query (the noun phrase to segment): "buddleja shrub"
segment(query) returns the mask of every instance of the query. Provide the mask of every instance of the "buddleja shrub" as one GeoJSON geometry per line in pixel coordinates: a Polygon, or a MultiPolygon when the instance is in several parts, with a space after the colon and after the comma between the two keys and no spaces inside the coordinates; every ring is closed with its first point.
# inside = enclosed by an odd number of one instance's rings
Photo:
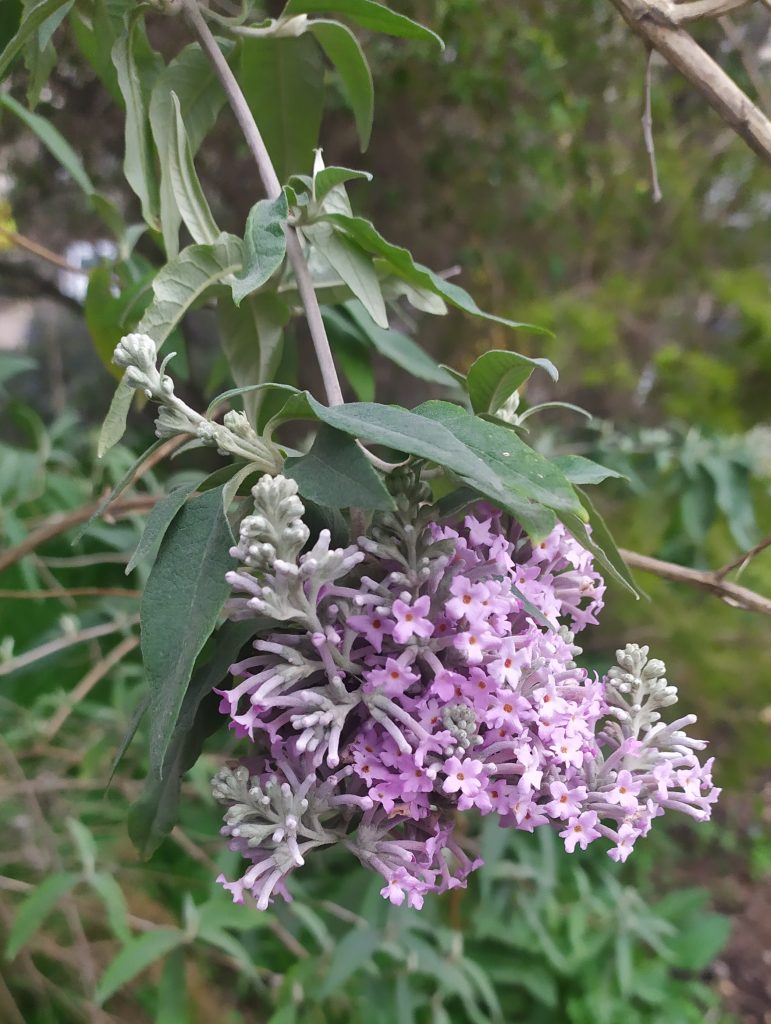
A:
{"type": "Polygon", "coordinates": [[[372,79],[357,38],[345,24],[316,15],[335,12],[365,29],[434,43],[434,33],[372,0],[291,0],[276,20],[247,0],[235,17],[231,5],[183,0],[138,4],[115,0],[29,0],[19,28],[0,59],[1,72],[23,51],[33,103],[54,57],[52,39],[65,18],[97,75],[122,97],[126,110],[126,179],[141,203],[144,227],[125,227],[118,211],[96,192],[78,158],[51,126],[18,109],[60,158],[115,234],[121,254],[110,274],[94,271],[86,307],[113,318],[103,337],[121,337],[112,361],[123,375],[100,437],[101,452],[121,438],[135,391],[158,403],[157,445],[175,438],[214,447],[226,461],[218,472],[172,491],[154,507],[131,565],[152,565],[140,608],[151,729],[151,774],[128,822],[137,845],[148,855],[175,823],[181,776],[195,761],[207,734],[226,722],[241,740],[242,760],[221,769],[213,781],[214,798],[226,807],[223,835],[245,861],[242,877],[221,880],[239,902],[249,892],[264,910],[314,849],[337,844],[383,878],[383,897],[419,908],[426,894],[461,886],[480,863],[464,844],[463,812],[493,815],[505,829],[556,828],[568,852],[600,840],[622,862],[660,814],[671,808],[705,821],[718,792],[695,753],[703,744],[686,736],[693,715],[666,722],[660,714],[677,700],[662,663],[631,643],[602,680],[577,665],[577,634],[596,624],[610,585],[635,590],[634,582],[582,487],[614,474],[581,456],[547,459],[522,440],[521,392],[534,369],[557,376],[552,363],[506,351],[487,351],[463,375],[438,367],[412,340],[389,325],[404,303],[428,315],[445,315],[448,304],[489,320],[465,291],[417,262],[352,211],[345,183],[370,175],[324,164],[317,145],[326,59],[332,66],[365,148],[373,119],[372,79]],[[227,99],[246,137],[267,195],[254,204],[242,238],[220,231],[197,178],[193,159],[227,99]],[[179,398],[161,352],[190,308],[205,302],[215,307],[234,386],[200,413],[179,398]],[[343,399],[334,364],[336,354],[359,396],[373,386],[367,365],[375,350],[453,399],[427,401],[413,409],[343,399]],[[276,377],[288,323],[304,314],[322,374],[326,403],[276,377]],[[166,64],[149,43],[142,20],[146,13],[183,17],[199,39],[166,64]],[[134,246],[145,229],[165,252],[165,264],[138,275],[134,246]],[[313,434],[307,451],[292,451],[284,441],[283,424],[300,420],[313,434]],[[179,250],[182,225],[194,243],[179,250]],[[286,88],[273,89],[279,63],[286,88]]]}

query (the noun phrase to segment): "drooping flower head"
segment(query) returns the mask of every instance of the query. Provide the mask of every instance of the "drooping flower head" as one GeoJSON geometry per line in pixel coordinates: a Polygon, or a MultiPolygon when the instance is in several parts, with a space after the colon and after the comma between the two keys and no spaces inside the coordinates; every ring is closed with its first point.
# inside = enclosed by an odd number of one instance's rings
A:
{"type": "Polygon", "coordinates": [[[221,691],[223,711],[252,746],[242,767],[215,779],[215,796],[229,807],[224,832],[251,864],[240,881],[225,884],[239,900],[246,888],[264,908],[275,891],[287,897],[284,880],[314,846],[338,843],[384,877],[383,896],[419,908],[425,895],[461,885],[479,862],[469,857],[455,837],[456,813],[471,810],[496,815],[501,825],[528,831],[547,825],[558,829],[568,853],[601,839],[610,841],[609,857],[623,862],[657,816],[671,808],[705,821],[719,792],[694,752],[705,745],[685,735],[693,715],[665,725],[659,711],[677,701],[662,662],[648,658],[648,648],[628,645],[617,653],[618,663],[602,681],[576,665],[576,633],[597,622],[606,588],[588,553],[561,524],[536,544],[505,513],[479,505],[451,525],[438,523],[419,481],[412,477],[397,498],[397,510],[379,516],[367,537],[344,549],[331,549],[327,530],[304,552],[309,536],[294,481],[265,475],[254,488],[255,512],[241,523],[240,544],[231,551],[244,567],[229,574],[234,617],[270,616],[277,630],[254,640],[254,654],[232,667],[234,687],[221,691]]]}

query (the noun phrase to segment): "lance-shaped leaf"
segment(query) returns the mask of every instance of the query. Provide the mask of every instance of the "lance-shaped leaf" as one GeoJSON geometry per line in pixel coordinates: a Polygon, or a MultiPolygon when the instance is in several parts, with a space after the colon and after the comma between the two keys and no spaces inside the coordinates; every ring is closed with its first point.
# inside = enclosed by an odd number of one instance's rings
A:
{"type": "Polygon", "coordinates": [[[374,92],[371,71],[356,37],[346,26],[337,22],[321,19],[308,22],[308,28],[316,38],[327,56],[338,72],[344,97],[353,111],[362,152],[369,144],[374,113],[374,92]]]}
{"type": "Polygon", "coordinates": [[[160,228],[158,187],[150,141],[149,122],[142,81],[135,54],[138,37],[143,30],[141,21],[135,18],[129,20],[127,30],[116,40],[112,53],[112,58],[117,74],[119,84],[126,108],[124,173],[127,181],[140,200],[144,219],[151,227],[160,228]]]}
{"type": "Polygon", "coordinates": [[[0,55],[0,79],[4,77],[12,63],[22,51],[27,43],[33,38],[45,22],[61,8],[67,4],[68,0],[33,0],[25,4],[23,14],[18,30],[8,43],[0,55]]]}
{"type": "Polygon", "coordinates": [[[284,474],[297,482],[300,494],[322,506],[335,509],[355,507],[386,510],[395,508],[394,500],[387,490],[381,478],[353,439],[333,428],[321,425],[309,453],[298,458],[294,457],[286,459],[284,474]]]}
{"type": "MultiPolygon", "coordinates": [[[[145,857],[150,856],[176,823],[182,776],[198,759],[205,740],[224,720],[218,710],[219,699],[212,691],[227,678],[230,664],[236,660],[242,647],[260,628],[260,619],[243,622],[226,622],[212,639],[210,654],[195,671],[184,693],[181,705],[164,754],[157,745],[151,746],[149,773],[142,793],[129,812],[129,831],[133,842],[145,857]]],[[[218,493],[217,498],[221,508],[221,498],[218,493]]]]}
{"type": "MultiPolygon", "coordinates": [[[[214,125],[224,102],[225,95],[209,59],[198,45],[185,46],[159,77],[149,103],[149,120],[161,159],[161,221],[167,258],[172,260],[179,251],[180,212],[184,218],[183,202],[186,191],[191,187],[195,194],[200,189],[192,163],[202,142],[214,125]],[[183,196],[182,202],[175,198],[175,191],[183,196]],[[181,145],[182,135],[186,136],[186,145],[181,145]],[[174,178],[178,181],[175,190],[174,178]]],[[[212,241],[200,231],[189,230],[196,242],[212,241]]]]}
{"type": "Polygon", "coordinates": [[[567,479],[573,484],[586,485],[598,484],[609,478],[627,479],[623,474],[580,455],[565,455],[555,457],[551,460],[564,474],[567,479]]]}
{"type": "Polygon", "coordinates": [[[280,181],[287,181],[291,174],[308,172],[313,162],[313,151],[318,143],[323,108],[324,82],[323,58],[318,46],[308,34],[293,38],[248,38],[240,41],[239,80],[273,162],[280,181]]]}
{"type": "Polygon", "coordinates": [[[408,250],[386,241],[368,220],[364,218],[338,213],[326,214],[323,219],[333,223],[366,250],[384,261],[386,270],[390,270],[410,284],[434,293],[465,312],[514,328],[522,328],[541,333],[550,333],[542,328],[489,314],[481,310],[473,299],[464,289],[444,279],[428,268],[415,262],[408,250]]]}
{"type": "Polygon", "coordinates": [[[314,201],[321,203],[331,190],[351,180],[361,180],[372,181],[372,175],[368,172],[333,166],[325,168],[314,176],[312,185],[314,201]]]}
{"type": "Polygon", "coordinates": [[[322,405],[306,392],[290,397],[275,422],[293,418],[316,418],[346,433],[372,443],[385,445],[398,451],[415,455],[448,469],[476,491],[516,517],[535,540],[540,540],[550,532],[556,520],[552,512],[519,488],[515,488],[500,479],[495,470],[443,425],[426,416],[397,407],[368,403],[352,403],[331,408],[322,405]]]}
{"type": "Polygon", "coordinates": [[[439,367],[431,357],[408,336],[392,328],[385,331],[371,320],[356,302],[350,301],[344,305],[346,312],[364,337],[379,353],[416,378],[451,387],[455,382],[450,373],[439,367]]]}
{"type": "Polygon", "coordinates": [[[141,538],[125,570],[126,575],[130,574],[138,563],[145,562],[152,566],[164,537],[174,519],[190,495],[196,489],[199,479],[187,484],[181,485],[173,489],[155,504],[148,516],[141,538]]]}
{"type": "Polygon", "coordinates": [[[97,1004],[102,1006],[113,994],[171,951],[185,944],[188,940],[184,932],[177,928],[161,927],[132,938],[118,953],[105,970],[97,985],[94,998],[97,1004]]]}
{"type": "Polygon", "coordinates": [[[153,300],[135,329],[152,337],[159,349],[188,310],[201,300],[210,289],[241,268],[243,258],[241,240],[224,232],[213,245],[192,245],[182,250],[178,257],[165,265],[156,276],[153,282],[153,300]]]}
{"type": "Polygon", "coordinates": [[[46,877],[27,897],[18,909],[8,936],[5,954],[9,960],[13,960],[40,927],[59,902],[80,880],[80,876],[70,872],[57,872],[46,877]]]}
{"type": "Polygon", "coordinates": [[[473,410],[478,413],[494,413],[505,403],[507,399],[527,381],[534,370],[538,367],[544,370],[556,381],[558,377],[558,371],[550,360],[543,358],[533,358],[505,350],[490,350],[476,359],[469,370],[467,377],[467,387],[473,410]]]}
{"type": "Polygon", "coordinates": [[[388,318],[377,275],[374,269],[371,257],[350,239],[335,231],[329,224],[318,223],[302,228],[303,234],[317,252],[324,258],[363,305],[374,322],[382,329],[388,329],[388,318]]]}
{"type": "Polygon", "coordinates": [[[213,630],[229,591],[224,574],[234,566],[229,551],[232,541],[229,525],[224,515],[221,489],[212,489],[192,499],[182,507],[166,532],[146,585],[140,606],[142,655],[150,693],[151,757],[155,769],[160,770],[174,731],[196,658],[213,630]]]}
{"type": "Polygon", "coordinates": [[[374,0],[289,0],[283,12],[284,16],[299,14],[335,13],[348,17],[362,27],[372,31],[403,38],[422,39],[436,43],[443,49],[445,45],[438,35],[426,27],[374,0]]]}
{"type": "Polygon", "coordinates": [[[115,444],[122,438],[125,432],[128,413],[134,396],[134,389],[121,380],[115,392],[108,411],[100,431],[97,447],[97,454],[100,458],[115,444]]]}
{"type": "MultiPolygon", "coordinates": [[[[174,203],[194,242],[201,244],[214,244],[220,233],[203,192],[194,165],[192,152],[182,114],[179,98],[171,92],[172,116],[168,131],[159,149],[162,162],[164,190],[172,195],[166,195],[163,209],[168,213],[170,200],[174,203]]],[[[178,251],[178,224],[173,217],[171,223],[162,224],[164,231],[164,240],[168,241],[169,255],[176,256],[178,251]]]]}
{"type": "Polygon", "coordinates": [[[233,301],[239,305],[243,298],[263,286],[280,267],[286,254],[286,238],[285,231],[288,214],[287,196],[283,192],[273,200],[263,199],[254,204],[247,218],[244,240],[243,268],[232,284],[233,301]]]}
{"type": "Polygon", "coordinates": [[[618,550],[612,535],[603,518],[583,489],[575,488],[588,517],[590,532],[587,528],[587,524],[576,518],[564,516],[563,521],[579,543],[591,551],[607,573],[619,583],[631,591],[636,597],[645,596],[637,584],[629,568],[618,550]]]}
{"type": "Polygon", "coordinates": [[[95,190],[94,186],[86,171],[80,158],[61,134],[50,122],[40,115],[27,110],[8,93],[0,93],[0,106],[4,106],[26,124],[29,129],[33,131],[54,157],[80,187],[86,195],[91,196],[95,190]]]}
{"type": "Polygon", "coordinates": [[[526,445],[516,433],[508,428],[491,423],[469,413],[458,405],[440,401],[430,401],[416,408],[415,412],[445,426],[459,440],[478,455],[496,474],[505,485],[560,513],[569,512],[582,518],[587,518],[576,492],[560,470],[547,459],[526,445]]]}

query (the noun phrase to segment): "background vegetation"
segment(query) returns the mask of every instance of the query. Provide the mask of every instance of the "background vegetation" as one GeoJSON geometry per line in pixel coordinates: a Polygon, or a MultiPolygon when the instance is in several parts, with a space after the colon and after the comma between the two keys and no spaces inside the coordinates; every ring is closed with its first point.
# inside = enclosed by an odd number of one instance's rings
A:
{"type": "MultiPolygon", "coordinates": [[[[125,499],[133,504],[71,546],[74,530],[53,538],[0,575],[0,819],[0,927],[16,957],[2,963],[0,1018],[32,1024],[89,1020],[176,1022],[471,1021],[682,1024],[688,1020],[764,1024],[771,997],[763,952],[771,946],[771,778],[768,769],[771,673],[767,623],[698,592],[652,578],[641,580],[651,600],[640,604],[613,588],[603,626],[586,658],[600,669],[627,639],[651,643],[714,748],[725,795],[713,826],[660,830],[622,871],[602,857],[556,857],[550,838],[480,832],[488,868],[468,891],[429,901],[423,916],[385,906],[364,874],[325,858],[294,887],[296,902],[259,916],[229,905],[212,880],[228,863],[216,835],[220,815],[208,796],[208,780],[222,748],[199,761],[184,785],[181,825],[147,865],[138,862],[122,827],[143,773],[143,725],[104,796],[110,765],[137,704],[142,675],[130,636],[143,577],[122,574],[142,527],[142,501],[203,464],[193,452],[144,475],[125,499]],[[56,650],[58,638],[91,637],[56,650]]],[[[362,157],[332,71],[325,73],[331,105],[322,128],[327,162],[371,170],[376,180],[363,197],[386,234],[435,267],[461,266],[460,279],[486,309],[553,328],[556,337],[516,339],[530,355],[548,355],[562,371],[559,384],[534,378],[529,399],[577,402],[597,416],[593,424],[558,408],[533,422],[531,441],[551,452],[568,444],[628,473],[631,486],[606,486],[602,506],[622,546],[698,567],[723,565],[768,534],[771,468],[768,172],[668,67],[654,63],[653,113],[663,202],[653,205],[639,122],[645,54],[604,0],[590,0],[566,16],[564,3],[530,0],[414,0],[397,6],[435,28],[448,43],[444,54],[399,40],[367,39],[378,91],[372,147],[362,157]]],[[[12,548],[49,517],[80,509],[121,477],[153,432],[150,411],[135,417],[125,441],[97,463],[94,439],[114,387],[102,360],[117,341],[98,322],[99,268],[92,274],[90,305],[58,268],[9,242],[0,256],[1,522],[4,548],[12,548]]],[[[0,183],[9,206],[3,224],[76,263],[78,241],[100,242],[104,230],[48,149],[6,105],[0,124],[0,183]]],[[[122,181],[122,113],[108,85],[87,71],[72,34],[60,33],[59,61],[37,107],[79,151],[92,178],[132,220],[137,213],[122,181]]],[[[197,164],[205,190],[222,228],[239,232],[258,191],[252,166],[228,116],[221,117],[197,164]]],[[[413,324],[439,361],[465,368],[483,350],[508,344],[497,327],[454,317],[413,324]]],[[[186,318],[175,347],[186,355],[186,391],[199,402],[222,383],[214,318],[205,308],[186,318]]],[[[742,48],[759,60],[762,86],[769,56],[767,11],[742,12],[740,48],[713,22],[698,31],[705,45],[752,91],[742,48]]],[[[408,404],[432,392],[375,355],[372,380],[352,352],[343,365],[350,391],[408,404]]],[[[150,21],[153,42],[169,56],[190,40],[177,20],[150,21]]],[[[301,330],[286,351],[285,366],[304,385],[315,386],[301,330]]],[[[741,581],[771,593],[771,552],[754,558],[741,581]]],[[[30,75],[21,68],[9,95],[24,101],[30,75]]],[[[14,19],[5,0],[0,11],[0,46],[14,19]]],[[[145,239],[138,258],[156,256],[145,239]]]]}

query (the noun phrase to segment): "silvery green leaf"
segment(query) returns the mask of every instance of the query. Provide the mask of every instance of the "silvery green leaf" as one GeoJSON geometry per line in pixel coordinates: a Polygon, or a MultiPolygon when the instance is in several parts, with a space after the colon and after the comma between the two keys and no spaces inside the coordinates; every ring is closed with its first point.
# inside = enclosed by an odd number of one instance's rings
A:
{"type": "Polygon", "coordinates": [[[145,221],[154,228],[160,228],[158,184],[156,179],[154,161],[150,145],[149,124],[142,79],[135,58],[137,38],[142,30],[142,22],[136,18],[128,20],[126,31],[118,37],[112,51],[112,60],[117,72],[118,81],[126,108],[124,173],[127,181],[140,200],[145,221]]]}
{"type": "Polygon", "coordinates": [[[374,270],[371,257],[351,240],[341,233],[337,233],[329,224],[319,223],[302,227],[302,232],[308,242],[330,265],[365,308],[375,323],[381,328],[388,329],[388,318],[377,275],[374,270]]]}
{"type": "Polygon", "coordinates": [[[222,233],[213,245],[196,244],[185,248],[176,259],[170,261],[159,271],[153,282],[153,299],[137,327],[137,332],[150,335],[160,348],[185,314],[213,287],[240,269],[242,262],[242,242],[234,236],[222,233]]]}
{"type": "Polygon", "coordinates": [[[273,200],[259,200],[252,208],[248,216],[245,230],[243,268],[232,283],[233,300],[238,306],[243,298],[263,286],[280,267],[286,255],[286,223],[288,215],[288,205],[286,196],[283,191],[273,200]]]}
{"type": "Polygon", "coordinates": [[[374,112],[374,94],[371,71],[358,41],[353,33],[342,23],[324,19],[309,21],[307,28],[316,38],[327,56],[338,72],[344,97],[353,111],[362,152],[369,144],[374,112]]]}

